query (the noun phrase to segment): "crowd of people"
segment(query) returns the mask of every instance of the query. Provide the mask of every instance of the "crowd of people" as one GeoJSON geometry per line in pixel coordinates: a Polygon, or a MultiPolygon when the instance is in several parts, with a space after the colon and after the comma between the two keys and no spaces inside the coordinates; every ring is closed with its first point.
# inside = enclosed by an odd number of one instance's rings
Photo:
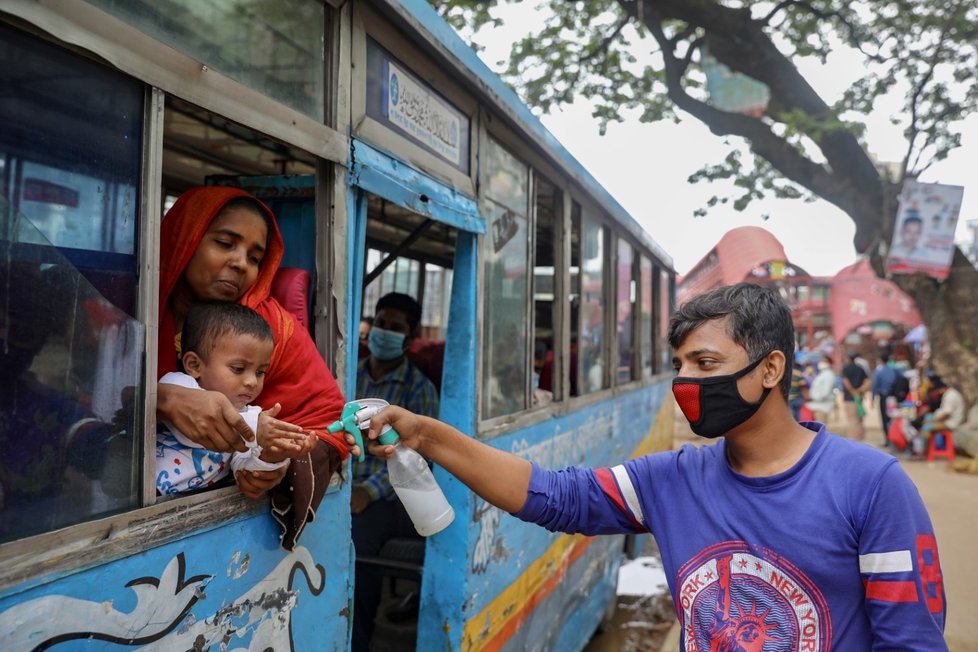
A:
{"type": "Polygon", "coordinates": [[[906,358],[894,359],[888,351],[879,352],[875,368],[859,353],[852,351],[847,353],[838,374],[832,357],[826,354],[819,355],[814,363],[812,353],[799,352],[793,366],[789,404],[796,421],[815,420],[823,423],[836,422],[844,424],[847,438],[866,442],[866,419],[878,414],[881,434],[879,441],[870,442],[912,459],[923,459],[932,439],[939,450],[951,444],[970,456],[978,455],[978,406],[969,413],[963,395],[956,388],[948,386],[934,370],[922,363],[913,367],[906,358]]]}

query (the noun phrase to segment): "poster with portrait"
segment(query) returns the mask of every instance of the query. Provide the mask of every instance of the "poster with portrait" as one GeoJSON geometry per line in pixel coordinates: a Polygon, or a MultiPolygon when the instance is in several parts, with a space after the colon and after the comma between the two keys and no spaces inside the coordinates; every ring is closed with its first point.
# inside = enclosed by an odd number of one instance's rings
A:
{"type": "Polygon", "coordinates": [[[920,272],[941,280],[947,278],[954,250],[954,236],[963,196],[963,187],[919,182],[907,180],[904,184],[899,200],[900,204],[887,260],[887,269],[892,273],[906,274],[920,272]]]}

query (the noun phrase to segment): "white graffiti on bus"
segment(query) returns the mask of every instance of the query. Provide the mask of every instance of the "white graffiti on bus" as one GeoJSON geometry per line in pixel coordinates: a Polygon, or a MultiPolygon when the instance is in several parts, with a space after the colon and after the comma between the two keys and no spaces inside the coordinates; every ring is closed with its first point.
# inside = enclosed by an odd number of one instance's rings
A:
{"type": "MultiPolygon", "coordinates": [[[[196,575],[185,579],[186,561],[182,552],[171,559],[159,577],[142,577],[125,583],[136,595],[136,607],[127,614],[116,610],[111,599],[102,601],[86,600],[63,595],[51,595],[21,603],[0,614],[0,648],[12,652],[49,649],[71,640],[98,640],[155,651],[219,648],[230,652],[241,651],[288,650],[292,648],[291,612],[298,604],[300,589],[291,586],[298,571],[303,572],[312,595],[319,595],[325,586],[325,569],[314,562],[307,548],[299,546],[248,591],[207,617],[198,619],[191,611],[194,605],[205,598],[204,589],[212,579],[213,575],[196,575]],[[243,644],[231,643],[236,639],[243,644]]],[[[236,566],[241,553],[235,553],[228,567],[236,566]]]]}

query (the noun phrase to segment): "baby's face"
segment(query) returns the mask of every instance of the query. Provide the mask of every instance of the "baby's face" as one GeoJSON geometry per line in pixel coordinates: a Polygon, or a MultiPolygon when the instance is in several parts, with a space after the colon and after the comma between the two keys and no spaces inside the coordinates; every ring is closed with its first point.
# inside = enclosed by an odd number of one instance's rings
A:
{"type": "Polygon", "coordinates": [[[272,341],[259,339],[251,335],[226,335],[219,338],[205,360],[202,357],[200,366],[195,377],[203,389],[222,392],[238,410],[252,403],[261,394],[265,374],[270,363],[274,345],[272,341]]]}

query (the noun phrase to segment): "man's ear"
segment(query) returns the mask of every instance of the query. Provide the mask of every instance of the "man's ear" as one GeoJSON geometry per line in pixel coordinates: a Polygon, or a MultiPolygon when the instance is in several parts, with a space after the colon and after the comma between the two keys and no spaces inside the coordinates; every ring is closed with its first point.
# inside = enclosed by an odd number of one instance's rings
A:
{"type": "Polygon", "coordinates": [[[783,379],[786,369],[786,358],[783,352],[779,350],[775,350],[768,355],[762,364],[764,373],[763,380],[763,386],[766,388],[773,388],[778,386],[783,379]]]}
{"type": "Polygon", "coordinates": [[[198,354],[193,351],[188,351],[182,355],[181,361],[185,372],[196,380],[198,380],[201,376],[204,363],[198,354]]]}

